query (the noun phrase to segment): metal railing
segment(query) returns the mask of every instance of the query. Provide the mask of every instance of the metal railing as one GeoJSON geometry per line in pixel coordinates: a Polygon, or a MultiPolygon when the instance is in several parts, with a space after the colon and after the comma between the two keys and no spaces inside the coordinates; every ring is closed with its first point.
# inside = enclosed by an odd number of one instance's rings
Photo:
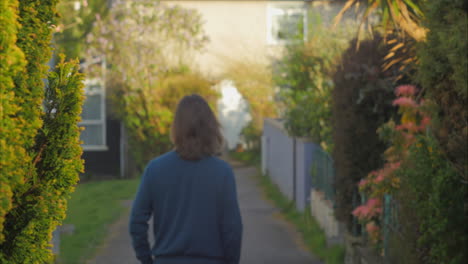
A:
{"type": "MultiPolygon", "coordinates": [[[[383,258],[387,259],[391,253],[390,250],[390,241],[392,236],[399,233],[398,210],[398,204],[396,200],[392,196],[388,194],[384,194],[383,201],[383,212],[380,218],[380,222],[382,227],[382,240],[383,258]]],[[[366,203],[367,199],[361,193],[362,204],[366,203]]],[[[366,228],[362,228],[362,233],[365,237],[368,235],[365,229],[366,228]]]]}
{"type": "Polygon", "coordinates": [[[312,187],[324,193],[326,199],[334,203],[335,195],[334,181],[335,177],[335,172],[333,164],[333,160],[330,155],[321,148],[317,147],[314,153],[311,169],[312,179],[312,187]]]}
{"type": "Polygon", "coordinates": [[[391,236],[400,233],[400,228],[398,218],[398,204],[396,200],[389,194],[385,194],[383,202],[382,228],[383,234],[383,249],[384,257],[387,258],[390,252],[390,240],[391,236]]]}
{"type": "MultiPolygon", "coordinates": [[[[334,206],[335,204],[335,195],[336,191],[334,183],[335,177],[335,172],[333,159],[329,154],[319,147],[317,147],[314,151],[311,168],[312,186],[315,189],[323,193],[325,199],[331,201],[334,206]]],[[[391,245],[394,236],[400,234],[400,228],[398,218],[398,202],[395,198],[388,194],[385,194],[383,198],[383,212],[379,220],[381,224],[382,238],[382,256],[385,261],[389,260],[392,253],[391,250],[391,245]]],[[[364,227],[360,225],[359,221],[354,216],[350,232],[355,236],[362,236],[367,237],[368,235],[364,227]]],[[[359,193],[357,186],[354,191],[352,200],[353,208],[366,203],[368,198],[363,193],[359,193]]]]}

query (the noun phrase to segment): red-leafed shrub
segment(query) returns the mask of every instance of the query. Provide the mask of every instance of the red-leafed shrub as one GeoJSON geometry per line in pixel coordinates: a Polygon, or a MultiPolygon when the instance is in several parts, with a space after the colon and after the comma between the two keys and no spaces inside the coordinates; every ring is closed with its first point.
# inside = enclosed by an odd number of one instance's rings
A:
{"type": "Polygon", "coordinates": [[[345,222],[350,229],[353,222],[351,213],[360,200],[357,189],[357,183],[370,172],[380,167],[383,163],[382,154],[387,146],[379,138],[376,131],[383,124],[396,112],[391,103],[394,98],[393,91],[394,85],[391,80],[392,75],[390,71],[382,72],[383,58],[387,55],[388,49],[383,43],[383,39],[377,35],[373,39],[365,40],[360,43],[360,48],[356,49],[356,39],[352,44],[342,55],[341,65],[333,76],[335,87],[332,94],[332,100],[333,140],[334,144],[333,155],[336,172],[336,178],[335,182],[336,192],[337,215],[340,220],[345,222]]]}

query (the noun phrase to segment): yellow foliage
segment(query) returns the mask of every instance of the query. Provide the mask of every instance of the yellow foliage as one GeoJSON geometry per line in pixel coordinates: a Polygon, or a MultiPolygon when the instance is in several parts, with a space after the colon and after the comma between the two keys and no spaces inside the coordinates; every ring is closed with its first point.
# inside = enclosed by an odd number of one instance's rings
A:
{"type": "Polygon", "coordinates": [[[240,59],[238,60],[232,59],[227,61],[227,67],[223,77],[234,81],[236,87],[242,95],[248,102],[250,107],[250,111],[253,119],[253,126],[258,131],[262,131],[263,122],[263,118],[269,117],[272,118],[277,117],[278,113],[277,111],[278,107],[274,102],[275,92],[271,69],[267,64],[259,61],[255,61],[247,59],[240,59]]]}

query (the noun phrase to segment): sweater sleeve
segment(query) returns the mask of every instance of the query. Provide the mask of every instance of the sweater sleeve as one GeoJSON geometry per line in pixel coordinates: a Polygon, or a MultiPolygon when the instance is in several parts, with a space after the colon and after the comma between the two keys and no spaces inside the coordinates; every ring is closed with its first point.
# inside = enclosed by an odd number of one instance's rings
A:
{"type": "Polygon", "coordinates": [[[238,264],[240,260],[241,249],[242,231],[242,222],[237,197],[236,184],[235,180],[234,175],[231,168],[229,168],[229,172],[226,177],[224,185],[223,200],[223,211],[222,228],[223,246],[226,260],[228,264],[238,264]]]}
{"type": "Polygon", "coordinates": [[[152,212],[151,199],[149,181],[148,168],[146,168],[144,173],[135,199],[132,207],[129,224],[129,229],[132,240],[132,244],[136,254],[137,259],[143,264],[152,264],[153,262],[152,258],[151,251],[148,239],[148,220],[150,219],[152,212]]]}

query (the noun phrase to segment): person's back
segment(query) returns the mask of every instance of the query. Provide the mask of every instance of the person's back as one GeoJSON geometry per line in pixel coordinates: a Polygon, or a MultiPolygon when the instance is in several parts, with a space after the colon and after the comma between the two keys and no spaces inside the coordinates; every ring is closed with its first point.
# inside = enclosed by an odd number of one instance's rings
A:
{"type": "Polygon", "coordinates": [[[144,264],[154,263],[159,264],[179,263],[190,264],[200,263],[207,264],[239,263],[242,228],[233,172],[227,163],[211,155],[203,155],[196,159],[190,159],[190,155],[184,155],[184,149],[177,149],[167,153],[149,162],[145,170],[132,210],[130,222],[130,231],[137,257],[144,264]],[[155,241],[151,251],[148,241],[148,221],[152,214],[155,241]]]}

